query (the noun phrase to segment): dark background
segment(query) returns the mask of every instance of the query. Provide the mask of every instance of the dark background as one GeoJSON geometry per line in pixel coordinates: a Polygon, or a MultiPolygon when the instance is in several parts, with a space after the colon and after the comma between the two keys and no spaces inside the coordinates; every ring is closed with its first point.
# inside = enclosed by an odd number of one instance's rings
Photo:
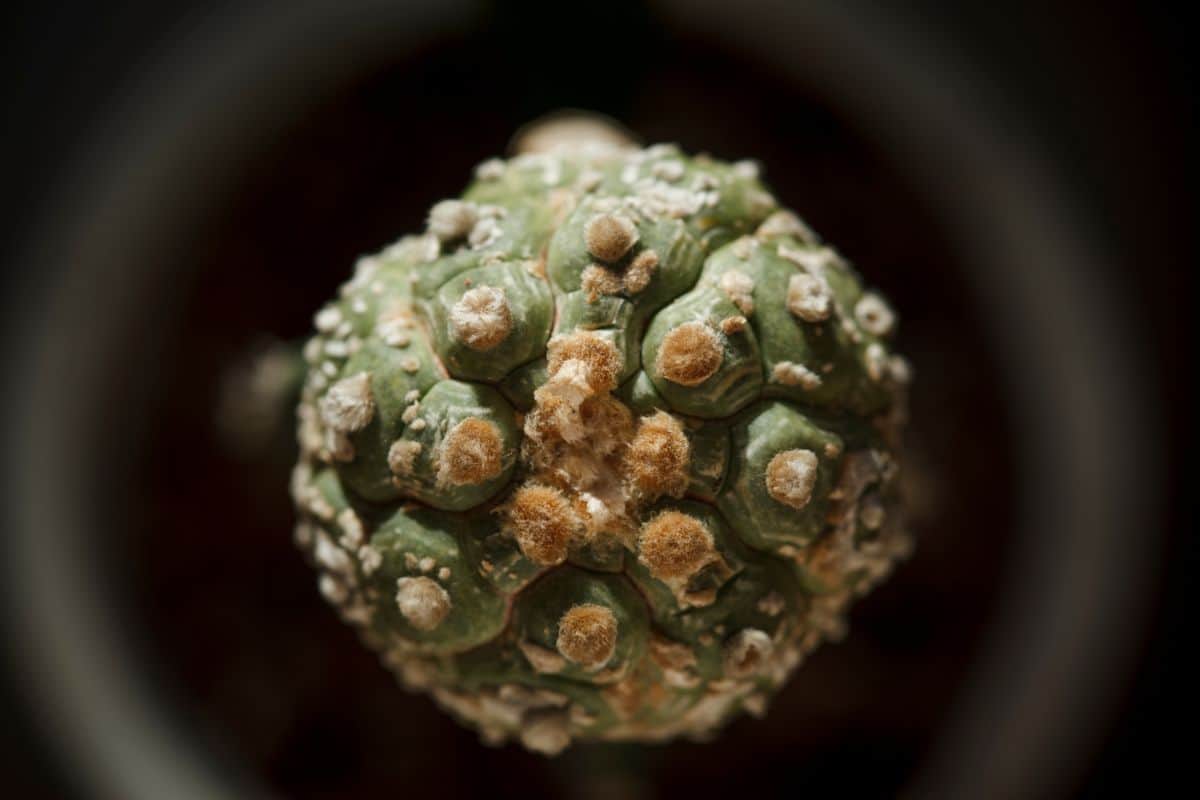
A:
{"type": "MultiPolygon", "coordinates": [[[[166,365],[154,368],[145,444],[133,458],[132,521],[106,548],[123,578],[122,600],[138,629],[137,646],[157,668],[165,694],[187,709],[212,755],[258,774],[285,796],[337,797],[383,791],[403,779],[428,780],[461,757],[449,794],[478,792],[522,775],[529,793],[559,794],[571,766],[597,770],[628,752],[603,750],[555,769],[514,750],[483,750],[424,701],[402,695],[320,604],[303,564],[285,548],[291,512],[277,489],[287,461],[223,452],[209,427],[217,374],[264,330],[286,338],[304,334],[310,313],[344,276],[352,259],[417,226],[430,200],[456,191],[474,163],[500,150],[516,125],[557,106],[583,104],[615,113],[650,141],[665,139],[721,155],[760,157],[773,186],[893,298],[905,321],[901,344],[919,366],[912,446],[934,475],[916,559],[856,612],[851,638],[806,664],[764,723],[741,721],[714,748],[676,745],[647,756],[654,790],[729,793],[747,773],[770,785],[877,795],[895,794],[925,753],[990,621],[1012,519],[1002,497],[1013,425],[996,386],[986,340],[967,305],[959,265],[932,209],[867,137],[848,127],[820,86],[798,86],[705,40],[663,35],[650,12],[629,3],[566,11],[563,3],[508,3],[416,52],[351,71],[267,143],[176,247],[180,275],[194,275],[161,346],[166,365]],[[388,770],[397,746],[428,751],[427,763],[388,770]],[[231,555],[219,537],[239,537],[245,547],[231,555]],[[210,500],[229,497],[233,516],[210,500]],[[283,613],[293,626],[272,631],[283,613]]],[[[1115,724],[1069,794],[1119,797],[1186,773],[1186,738],[1172,733],[1190,699],[1186,578],[1198,564],[1183,469],[1191,441],[1188,397],[1193,256],[1188,247],[1194,213],[1190,188],[1190,65],[1183,56],[1187,30],[1164,9],[1117,3],[1011,3],[989,11],[910,2],[895,17],[948,43],[987,87],[1031,122],[1072,183],[1073,198],[1121,271],[1096,278],[1118,286],[1131,329],[1142,345],[1168,459],[1161,496],[1165,537],[1147,536],[1157,567],[1135,670],[1112,701],[1115,724]]],[[[9,8],[5,31],[5,288],[14,304],[36,276],[20,274],[22,235],[51,208],[51,191],[128,92],[215,7],[128,3],[108,8],[51,3],[9,8]]],[[[16,797],[89,796],[44,741],[19,690],[0,684],[5,783],[16,797]]]]}

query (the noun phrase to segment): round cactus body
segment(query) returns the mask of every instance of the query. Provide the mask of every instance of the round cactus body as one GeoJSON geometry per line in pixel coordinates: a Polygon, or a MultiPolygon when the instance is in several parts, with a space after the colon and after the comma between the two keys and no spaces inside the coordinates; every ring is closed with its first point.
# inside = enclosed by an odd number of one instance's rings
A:
{"type": "Polygon", "coordinates": [[[300,456],[291,488],[300,514],[296,540],[319,571],[319,589],[407,687],[427,692],[491,744],[516,739],[532,750],[555,754],[575,740],[659,740],[707,737],[742,710],[761,715],[772,696],[814,646],[842,635],[847,605],[881,579],[909,547],[899,508],[896,453],[908,368],[887,346],[896,319],[880,295],[864,290],[849,264],[767,191],[753,162],[726,163],[663,144],[641,149],[612,136],[541,141],[537,151],[482,163],[463,197],[434,204],[425,230],[360,261],[337,299],[317,312],[299,413],[300,456]]]}

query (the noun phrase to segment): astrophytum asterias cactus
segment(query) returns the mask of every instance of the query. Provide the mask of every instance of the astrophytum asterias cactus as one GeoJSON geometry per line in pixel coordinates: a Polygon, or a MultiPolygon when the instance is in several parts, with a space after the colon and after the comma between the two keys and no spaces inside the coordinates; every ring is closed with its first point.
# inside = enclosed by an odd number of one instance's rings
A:
{"type": "Polygon", "coordinates": [[[291,489],[301,516],[295,537],[319,571],[319,589],[407,687],[427,692],[491,744],[515,738],[533,750],[555,754],[574,740],[661,740],[708,736],[741,710],[762,714],[772,694],[820,641],[842,636],[847,604],[880,580],[909,547],[899,513],[896,452],[908,368],[886,345],[896,318],[879,294],[863,290],[851,266],[767,191],[753,162],[727,163],[664,144],[641,149],[614,139],[565,138],[513,158],[483,162],[463,196],[433,205],[424,230],[362,260],[338,297],[316,314],[299,414],[300,457],[291,489]]]}

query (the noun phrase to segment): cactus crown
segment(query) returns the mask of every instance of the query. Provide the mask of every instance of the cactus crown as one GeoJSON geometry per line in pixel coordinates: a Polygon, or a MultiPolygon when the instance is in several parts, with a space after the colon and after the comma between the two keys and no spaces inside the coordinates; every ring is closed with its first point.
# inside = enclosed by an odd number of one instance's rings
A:
{"type": "Polygon", "coordinates": [[[425,230],[360,261],[338,298],[317,313],[299,415],[300,458],[291,489],[301,515],[296,539],[320,571],[319,588],[408,688],[423,690],[492,743],[516,737],[531,749],[554,754],[574,739],[664,740],[679,735],[703,738],[742,709],[755,713],[821,639],[840,636],[847,603],[882,578],[908,546],[896,504],[896,447],[907,366],[886,348],[896,318],[879,295],[864,291],[850,265],[767,192],[754,164],[687,156],[672,144],[639,149],[618,140],[584,137],[481,166],[463,197],[434,204],[425,230]]]}

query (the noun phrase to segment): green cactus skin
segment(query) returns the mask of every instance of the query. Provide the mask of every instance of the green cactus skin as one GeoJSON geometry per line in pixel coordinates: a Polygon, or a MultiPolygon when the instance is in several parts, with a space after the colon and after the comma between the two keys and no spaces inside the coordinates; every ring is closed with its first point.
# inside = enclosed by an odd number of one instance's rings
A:
{"type": "Polygon", "coordinates": [[[752,162],[726,163],[661,144],[644,149],[596,140],[485,162],[462,197],[433,206],[426,231],[361,260],[339,297],[317,313],[299,412],[300,457],[291,486],[300,517],[295,538],[319,572],[319,590],[409,689],[425,691],[490,744],[516,739],[532,750],[553,755],[576,740],[705,739],[741,711],[762,715],[772,695],[820,641],[842,637],[849,603],[878,583],[910,548],[899,502],[897,452],[909,369],[888,347],[895,317],[879,295],[864,291],[852,267],[767,192],[752,162]]]}

